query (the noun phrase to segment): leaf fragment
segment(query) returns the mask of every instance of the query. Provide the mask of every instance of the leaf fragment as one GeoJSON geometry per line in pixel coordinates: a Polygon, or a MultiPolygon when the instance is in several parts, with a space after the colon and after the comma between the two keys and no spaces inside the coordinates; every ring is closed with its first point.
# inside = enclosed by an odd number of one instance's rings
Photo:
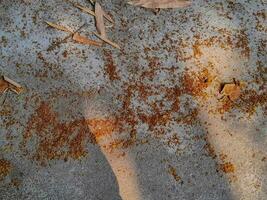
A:
{"type": "Polygon", "coordinates": [[[98,32],[103,38],[107,38],[104,22],[104,13],[99,3],[96,2],[95,5],[95,14],[96,24],[96,28],[98,32]]]}
{"type": "Polygon", "coordinates": [[[102,40],[107,43],[116,48],[120,49],[120,46],[117,44],[111,41],[107,38],[103,37],[100,35],[94,32],[95,35],[102,40]]]}
{"type": "Polygon", "coordinates": [[[222,90],[221,93],[222,94],[228,97],[229,97],[230,100],[233,101],[237,100],[240,96],[241,94],[241,89],[240,85],[233,83],[229,83],[224,85],[222,90]]]}
{"type": "Polygon", "coordinates": [[[8,82],[6,82],[2,77],[0,80],[0,94],[3,93],[5,93],[8,89],[8,82]]]}
{"type": "Polygon", "coordinates": [[[139,6],[147,8],[154,8],[152,9],[161,8],[182,8],[191,5],[191,1],[187,0],[132,0],[128,2],[128,4],[136,6],[139,6]]]}
{"type": "Polygon", "coordinates": [[[73,33],[73,31],[61,25],[58,25],[51,22],[45,21],[48,25],[58,30],[60,30],[66,32],[73,33]]]}
{"type": "Polygon", "coordinates": [[[75,33],[73,36],[73,40],[79,43],[89,45],[98,46],[98,47],[102,46],[102,43],[92,40],[89,39],[85,37],[80,35],[81,34],[75,33]]]}
{"type": "Polygon", "coordinates": [[[18,94],[19,94],[24,90],[22,86],[16,82],[6,76],[2,76],[4,77],[0,80],[0,93],[3,93],[9,89],[14,92],[18,94]]]}

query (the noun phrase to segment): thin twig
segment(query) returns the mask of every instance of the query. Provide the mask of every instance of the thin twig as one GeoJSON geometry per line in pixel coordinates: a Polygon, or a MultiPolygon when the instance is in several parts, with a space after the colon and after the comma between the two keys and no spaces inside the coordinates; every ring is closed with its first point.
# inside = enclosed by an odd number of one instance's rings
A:
{"type": "Polygon", "coordinates": [[[47,51],[51,51],[55,49],[55,48],[60,46],[60,44],[65,43],[68,39],[73,37],[73,35],[81,30],[86,24],[85,22],[84,24],[71,34],[64,38],[64,39],[52,44],[48,47],[47,51]]]}

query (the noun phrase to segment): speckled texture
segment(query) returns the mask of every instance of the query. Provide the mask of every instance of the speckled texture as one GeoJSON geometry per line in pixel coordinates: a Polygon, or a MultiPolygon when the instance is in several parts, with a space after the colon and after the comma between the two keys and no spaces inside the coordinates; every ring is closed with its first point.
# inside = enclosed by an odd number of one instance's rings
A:
{"type": "MultiPolygon", "coordinates": [[[[0,0],[0,73],[13,79],[25,87],[26,91],[19,95],[9,92],[0,96],[0,199],[58,199],[115,200],[120,199],[119,188],[114,172],[99,146],[99,140],[112,137],[103,147],[114,154],[122,163],[126,152],[134,162],[139,191],[143,200],[231,200],[263,200],[267,198],[266,164],[267,158],[267,128],[266,124],[267,104],[266,88],[267,68],[266,44],[267,40],[266,12],[267,4],[265,0],[210,1],[206,0],[194,0],[191,7],[182,9],[154,11],[131,6],[120,0],[113,1],[107,0],[100,1],[101,5],[115,20],[115,26],[107,31],[109,38],[121,46],[121,51],[106,45],[100,48],[74,43],[71,39],[51,49],[53,43],[65,38],[69,34],[47,27],[45,20],[64,25],[74,30],[85,24],[81,34],[96,40],[94,18],[73,7],[69,1],[50,0],[30,1],[17,1],[0,0]],[[226,97],[221,98],[219,92],[221,83],[233,82],[233,78],[243,83],[241,97],[233,103],[226,97]]],[[[74,1],[90,8],[89,1],[74,1]]]]}

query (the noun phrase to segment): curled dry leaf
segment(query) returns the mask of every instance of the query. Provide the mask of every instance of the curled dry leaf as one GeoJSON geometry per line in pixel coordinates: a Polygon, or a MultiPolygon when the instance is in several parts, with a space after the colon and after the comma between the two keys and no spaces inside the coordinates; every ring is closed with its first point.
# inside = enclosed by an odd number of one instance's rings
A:
{"type": "Polygon", "coordinates": [[[22,86],[11,79],[5,76],[3,76],[3,77],[0,81],[0,93],[2,93],[8,90],[9,89],[18,94],[19,94],[23,91],[23,87],[22,86]]]}
{"type": "Polygon", "coordinates": [[[89,45],[98,46],[98,47],[102,46],[102,43],[92,40],[89,39],[85,37],[80,35],[81,34],[75,33],[73,36],[73,40],[79,43],[89,45]]]}
{"type": "Polygon", "coordinates": [[[66,32],[73,33],[73,31],[63,26],[52,23],[51,22],[45,21],[48,25],[56,29],[66,32]]]}
{"type": "Polygon", "coordinates": [[[222,91],[220,93],[225,96],[229,97],[230,100],[233,101],[237,100],[240,96],[241,94],[241,86],[238,84],[232,83],[228,83],[230,84],[225,84],[223,87],[222,91]]]}
{"type": "Polygon", "coordinates": [[[101,37],[106,38],[107,38],[104,22],[104,13],[99,3],[96,2],[95,5],[95,14],[96,24],[96,28],[98,32],[101,36],[101,37]]]}
{"type": "Polygon", "coordinates": [[[191,3],[191,1],[187,0],[133,0],[129,2],[128,3],[135,6],[139,6],[147,8],[154,8],[152,9],[159,8],[179,8],[189,6],[191,3]]]}
{"type": "Polygon", "coordinates": [[[95,35],[102,40],[107,43],[116,48],[120,49],[120,46],[117,44],[111,41],[107,38],[103,37],[100,35],[94,32],[95,35]]]}
{"type": "Polygon", "coordinates": [[[0,80],[0,94],[3,93],[8,89],[8,84],[9,86],[8,82],[6,82],[2,77],[0,80]]]}

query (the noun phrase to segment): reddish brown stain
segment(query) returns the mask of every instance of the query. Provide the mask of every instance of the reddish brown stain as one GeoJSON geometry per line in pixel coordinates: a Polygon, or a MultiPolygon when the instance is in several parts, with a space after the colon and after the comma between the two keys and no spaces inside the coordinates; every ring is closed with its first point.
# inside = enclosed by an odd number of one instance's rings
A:
{"type": "Polygon", "coordinates": [[[105,61],[105,70],[106,74],[111,81],[118,80],[120,79],[117,71],[117,67],[113,60],[112,53],[111,51],[106,50],[104,51],[105,61]]]}
{"type": "Polygon", "coordinates": [[[235,166],[230,162],[225,162],[227,163],[220,164],[219,167],[220,170],[225,173],[234,173],[235,171],[235,166]]]}
{"type": "Polygon", "coordinates": [[[174,181],[178,181],[177,182],[181,180],[181,177],[179,176],[178,175],[175,168],[173,166],[169,165],[169,167],[168,171],[171,176],[172,174],[172,177],[176,180],[174,181]]]}
{"type": "Polygon", "coordinates": [[[11,163],[8,161],[4,159],[0,159],[0,181],[4,180],[5,177],[8,176],[8,173],[9,175],[13,167],[11,163]]]}
{"type": "Polygon", "coordinates": [[[37,143],[35,147],[35,150],[31,156],[34,159],[44,165],[48,160],[59,159],[69,159],[67,158],[77,159],[86,155],[87,154],[86,147],[87,142],[95,142],[95,139],[92,135],[88,128],[88,125],[85,119],[76,119],[72,121],[68,122],[60,122],[58,118],[58,114],[54,112],[50,105],[43,101],[30,118],[26,130],[23,135],[23,141],[21,145],[24,152],[28,155],[33,152],[30,152],[27,146],[31,140],[36,139],[37,143]]]}

